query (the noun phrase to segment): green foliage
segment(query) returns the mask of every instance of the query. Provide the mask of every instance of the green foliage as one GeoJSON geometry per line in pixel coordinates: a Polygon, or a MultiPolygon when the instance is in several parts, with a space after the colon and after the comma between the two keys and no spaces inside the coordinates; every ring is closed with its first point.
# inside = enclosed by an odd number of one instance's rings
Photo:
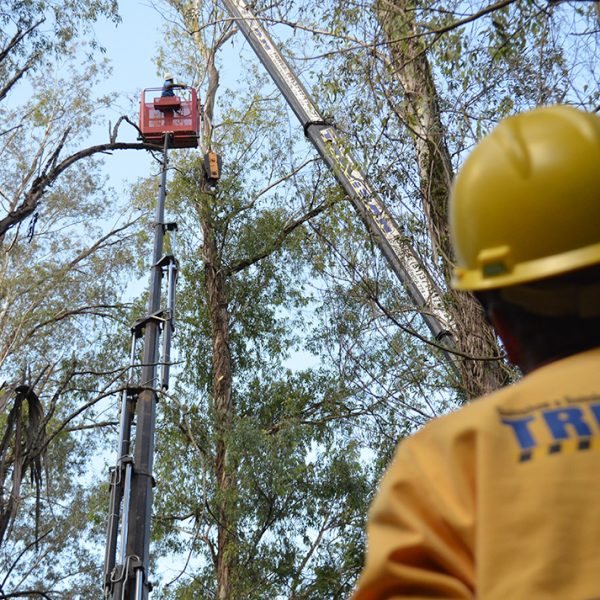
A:
{"type": "MultiPolygon", "coordinates": [[[[461,399],[451,392],[438,352],[421,340],[426,336],[417,311],[395,281],[330,177],[315,164],[296,172],[296,167],[312,155],[297,135],[288,134],[287,115],[271,85],[251,67],[246,78],[222,94],[216,108],[211,143],[224,156],[225,174],[216,191],[204,192],[200,164],[192,154],[178,162],[170,197],[184,227],[179,295],[179,351],[182,365],[172,397],[161,415],[156,469],[162,484],[156,498],[156,549],[177,556],[178,577],[157,592],[163,598],[214,598],[218,556],[232,568],[231,598],[343,598],[349,595],[361,565],[365,514],[380,474],[390,460],[397,441],[438,414],[454,408],[461,399]],[[223,278],[232,379],[232,411],[224,419],[215,403],[214,325],[207,290],[207,251],[212,241],[218,257],[214,264],[223,278]],[[225,447],[231,484],[223,487],[215,477],[218,448],[225,447]],[[232,541],[218,549],[219,518],[225,518],[232,541]],[[289,224],[317,206],[324,208],[308,222],[289,231],[289,224]]],[[[584,87],[570,75],[569,61],[575,56],[560,46],[571,32],[557,17],[559,9],[543,11],[533,2],[519,3],[458,26],[457,21],[477,8],[465,2],[431,3],[412,3],[420,46],[432,63],[445,130],[442,134],[454,160],[499,118],[533,104],[568,99],[589,106],[597,96],[597,86],[584,87]]],[[[333,113],[339,130],[348,134],[370,176],[404,226],[404,231],[442,285],[444,256],[434,256],[424,213],[421,181],[408,122],[398,118],[409,90],[400,88],[381,38],[375,13],[360,6],[327,1],[324,5],[271,6],[266,13],[277,20],[287,10],[310,30],[285,38],[287,56],[316,55],[309,77],[325,114],[333,113]]],[[[198,56],[206,58],[206,46],[168,59],[199,80],[198,56]]],[[[216,27],[202,29],[203,43],[219,38],[216,27]]],[[[191,37],[177,40],[176,48],[190,49],[191,37]]],[[[185,12],[185,25],[201,19],[185,12]]],[[[398,23],[398,39],[407,34],[398,23]]],[[[592,60],[588,71],[598,77],[592,60]]]]}
{"type": "MultiPolygon", "coordinates": [[[[417,419],[406,418],[404,406],[417,405],[409,389],[427,381],[426,358],[420,376],[413,367],[410,384],[399,374],[410,360],[389,353],[390,341],[380,337],[383,327],[405,347],[404,335],[386,325],[369,297],[370,283],[347,271],[346,259],[372,273],[379,294],[390,300],[396,297],[390,280],[382,281],[381,265],[373,261],[373,250],[362,226],[343,204],[339,192],[318,168],[287,179],[298,149],[282,138],[270,104],[261,107],[254,97],[246,97],[231,108],[213,143],[223,149],[225,173],[217,189],[209,194],[201,192],[202,180],[198,162],[191,156],[180,160],[168,194],[180,221],[181,276],[178,289],[179,326],[177,340],[182,365],[171,400],[164,403],[157,443],[158,491],[155,498],[157,551],[181,555],[181,575],[172,585],[161,588],[159,598],[213,598],[217,574],[214,559],[219,510],[225,507],[236,536],[228,551],[233,570],[232,598],[262,598],[288,595],[299,598],[347,598],[361,564],[364,519],[375,483],[398,437],[431,415],[431,407],[424,402],[417,419]],[[196,215],[214,237],[225,279],[233,385],[233,416],[224,434],[217,426],[213,396],[213,345],[201,233],[189,216],[196,215]],[[220,439],[225,445],[236,483],[224,493],[214,478],[215,449],[220,439]],[[335,204],[310,222],[283,236],[286,225],[318,203],[335,204]],[[397,423],[394,437],[382,431],[382,422],[397,423]],[[335,239],[344,259],[332,252],[327,239],[335,239]],[[313,369],[303,365],[303,355],[319,362],[313,369]],[[371,457],[385,456],[371,467],[371,457]],[[284,182],[271,190],[272,180],[284,182]]],[[[406,299],[398,299],[404,310],[406,299]]]]}
{"type": "MultiPolygon", "coordinates": [[[[223,65],[209,144],[224,157],[224,175],[215,190],[206,190],[198,151],[172,153],[168,204],[178,223],[178,280],[175,382],[160,403],[157,430],[151,579],[160,574],[155,598],[215,599],[218,554],[231,568],[230,599],[347,599],[361,567],[367,506],[399,439],[459,403],[436,349],[429,345],[418,311],[395,280],[363,226],[302,135],[273,84],[266,77],[238,35],[219,50],[215,64],[223,65]],[[230,413],[224,416],[216,404],[214,308],[224,311],[232,385],[230,413]],[[210,267],[222,277],[224,303],[216,308],[206,290],[210,267]],[[217,479],[217,454],[225,447],[227,487],[217,479]],[[219,528],[225,518],[230,538],[225,548],[218,549],[219,528]]],[[[106,485],[89,479],[89,462],[116,444],[116,404],[102,399],[124,381],[125,327],[145,312],[145,298],[124,306],[119,293],[127,276],[145,274],[157,180],[141,181],[132,192],[133,205],[143,211],[137,222],[108,191],[94,160],[66,172],[46,197],[31,244],[26,242],[25,226],[9,235],[0,251],[0,378],[9,382],[42,372],[41,395],[48,417],[47,494],[42,509],[42,554],[33,551],[33,489],[23,487],[23,507],[0,562],[3,571],[20,551],[37,566],[22,585],[56,586],[64,597],[97,597],[106,504],[106,485]],[[107,232],[107,220],[124,226],[96,245],[107,232]]],[[[431,62],[445,130],[442,134],[456,165],[467,149],[501,117],[531,105],[561,100],[593,108],[598,102],[598,54],[588,31],[593,8],[520,2],[463,23],[458,21],[482,8],[478,2],[410,2],[412,20],[396,22],[398,43],[405,43],[408,24],[431,62]]],[[[330,0],[320,4],[279,2],[265,8],[264,16],[301,25],[273,28],[293,66],[303,74],[323,113],[332,120],[441,286],[446,257],[434,255],[423,210],[423,192],[409,122],[400,118],[408,93],[399,83],[373,7],[330,0]]],[[[4,210],[59,146],[67,124],[76,141],[94,121],[90,88],[106,71],[93,60],[70,72],[76,34],[101,15],[115,18],[115,2],[40,2],[10,3],[0,11],[5,27],[0,42],[47,14],[48,28],[35,30],[0,66],[4,79],[39,51],[59,48],[65,61],[61,79],[42,72],[31,76],[34,92],[25,107],[1,109],[6,128],[0,166],[1,203],[4,210]]],[[[157,62],[207,93],[206,59],[230,33],[219,6],[170,0],[164,3],[169,47],[160,51],[157,62]]],[[[26,571],[22,563],[14,567],[3,589],[15,588],[26,571]]],[[[55,63],[56,55],[46,54],[39,66],[55,63]]]]}
{"type": "Polygon", "coordinates": [[[0,8],[0,21],[2,25],[0,39],[0,46],[4,46],[11,35],[16,31],[25,32],[40,22],[44,23],[44,27],[36,27],[24,43],[19,46],[18,54],[22,56],[32,50],[37,54],[55,49],[64,50],[71,41],[81,34],[89,34],[91,30],[91,24],[102,16],[119,23],[118,6],[118,0],[29,0],[25,2],[17,0],[6,0],[0,8]]]}
{"type": "MultiPolygon", "coordinates": [[[[15,402],[14,386],[32,384],[42,406],[45,432],[38,458],[43,459],[41,501],[37,503],[35,486],[24,478],[17,492],[18,512],[0,551],[1,592],[7,594],[40,590],[67,598],[98,597],[107,495],[98,496],[94,472],[106,473],[101,455],[114,446],[116,424],[111,401],[125,379],[124,367],[129,353],[124,340],[129,309],[123,298],[137,249],[139,218],[123,204],[107,183],[100,160],[86,159],[69,167],[47,192],[33,217],[9,230],[0,242],[0,381],[2,408],[8,412],[15,402]]],[[[85,55],[91,46],[77,42],[78,34],[89,31],[90,22],[102,16],[116,17],[116,2],[20,2],[2,6],[0,44],[4,48],[12,35],[46,18],[45,24],[27,34],[0,62],[2,86],[22,69],[29,93],[8,98],[0,107],[3,124],[0,169],[0,219],[16,208],[45,165],[82,143],[97,119],[97,107],[106,105],[106,99],[94,97],[94,86],[108,74],[106,62],[85,55]]],[[[5,419],[0,419],[0,435],[4,434],[7,424],[5,419]]],[[[9,479],[15,463],[8,461],[9,479]]]]}

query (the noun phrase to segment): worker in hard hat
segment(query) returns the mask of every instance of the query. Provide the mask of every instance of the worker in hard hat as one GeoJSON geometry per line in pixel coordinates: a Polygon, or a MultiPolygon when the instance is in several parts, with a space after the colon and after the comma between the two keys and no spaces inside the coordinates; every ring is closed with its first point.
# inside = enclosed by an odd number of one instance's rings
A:
{"type": "Polygon", "coordinates": [[[504,120],[478,144],[456,176],[450,199],[450,228],[457,263],[453,284],[456,289],[475,292],[510,357],[526,376],[518,382],[432,422],[400,444],[392,464],[384,476],[369,515],[366,565],[353,600],[416,598],[545,599],[593,599],[600,595],[600,116],[563,106],[536,109],[504,120]]]}
{"type": "Polygon", "coordinates": [[[161,95],[161,97],[172,97],[175,95],[174,90],[180,88],[187,87],[181,84],[175,84],[173,76],[171,73],[167,72],[164,76],[164,80],[161,95]]]}

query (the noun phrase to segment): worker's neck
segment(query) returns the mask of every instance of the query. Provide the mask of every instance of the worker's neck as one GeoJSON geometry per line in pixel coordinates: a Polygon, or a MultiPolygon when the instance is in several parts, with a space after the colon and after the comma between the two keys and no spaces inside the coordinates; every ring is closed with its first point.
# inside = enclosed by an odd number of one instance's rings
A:
{"type": "Polygon", "coordinates": [[[519,367],[524,374],[526,375],[539,368],[568,357],[591,349],[599,345],[592,342],[588,344],[577,344],[570,347],[562,348],[560,351],[543,353],[543,355],[537,355],[533,352],[521,349],[517,356],[511,356],[510,351],[508,354],[509,360],[519,367]]]}

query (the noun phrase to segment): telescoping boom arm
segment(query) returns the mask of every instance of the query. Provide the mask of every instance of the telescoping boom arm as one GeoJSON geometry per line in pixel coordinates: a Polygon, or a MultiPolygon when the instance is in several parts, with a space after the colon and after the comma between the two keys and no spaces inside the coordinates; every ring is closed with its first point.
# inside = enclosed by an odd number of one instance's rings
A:
{"type": "MultiPolygon", "coordinates": [[[[445,309],[440,292],[390,213],[366,180],[356,162],[340,140],[333,126],[325,122],[306,90],[256,16],[249,10],[242,0],[222,0],[224,5],[271,76],[301,123],[306,134],[345,191],[354,207],[370,231],[393,271],[404,286],[415,305],[422,310],[422,317],[433,335],[438,340],[452,335],[455,329],[452,319],[445,309]]],[[[451,363],[451,354],[445,353],[451,363]]]]}

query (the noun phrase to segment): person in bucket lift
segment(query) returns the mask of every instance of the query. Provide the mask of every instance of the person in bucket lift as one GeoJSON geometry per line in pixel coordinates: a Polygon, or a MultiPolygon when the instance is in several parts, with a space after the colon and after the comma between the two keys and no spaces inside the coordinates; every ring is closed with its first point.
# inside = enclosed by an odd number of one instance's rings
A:
{"type": "Polygon", "coordinates": [[[174,90],[187,87],[185,85],[179,84],[174,83],[174,79],[172,73],[165,73],[164,77],[164,81],[161,94],[161,97],[172,97],[175,95],[174,90]]]}
{"type": "Polygon", "coordinates": [[[526,374],[520,381],[433,421],[401,443],[383,479],[368,516],[366,564],[352,600],[449,598],[493,600],[589,600],[600,597],[600,302],[600,116],[565,106],[542,107],[504,120],[478,144],[459,171],[453,185],[449,207],[450,231],[457,261],[452,287],[474,293],[505,347],[509,359],[526,374]]]}

